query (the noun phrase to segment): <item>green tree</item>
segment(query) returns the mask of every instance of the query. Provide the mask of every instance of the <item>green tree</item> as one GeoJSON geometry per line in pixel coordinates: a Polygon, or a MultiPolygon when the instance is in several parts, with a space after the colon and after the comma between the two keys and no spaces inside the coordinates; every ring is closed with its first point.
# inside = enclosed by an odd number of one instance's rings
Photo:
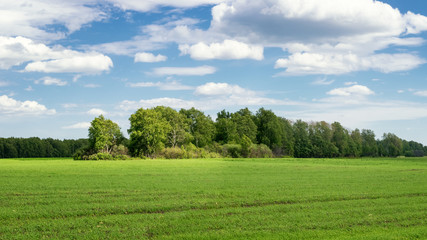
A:
{"type": "Polygon", "coordinates": [[[147,109],[139,108],[135,113],[131,115],[130,119],[130,128],[128,132],[130,136],[129,151],[135,156],[146,156],[151,157],[155,153],[160,150],[164,148],[164,143],[166,142],[168,134],[172,128],[168,121],[162,117],[161,113],[153,109],[147,109]]]}
{"type": "Polygon", "coordinates": [[[279,118],[270,110],[265,110],[264,108],[260,108],[257,112],[255,118],[258,131],[257,138],[257,142],[264,144],[274,151],[283,147],[282,142],[282,138],[284,134],[279,118]]]}
{"type": "Polygon", "coordinates": [[[258,141],[256,140],[257,134],[257,126],[254,121],[254,116],[251,111],[247,108],[245,108],[240,110],[235,113],[231,114],[231,119],[236,125],[236,132],[240,139],[242,139],[245,134],[249,139],[250,139],[252,143],[256,143],[258,141]]]}
{"type": "Polygon", "coordinates": [[[89,128],[89,142],[90,148],[97,152],[102,152],[111,153],[113,146],[118,145],[123,138],[123,134],[121,133],[120,128],[117,124],[110,120],[105,118],[102,114],[91,122],[91,126],[89,128]]]}
{"type": "Polygon", "coordinates": [[[338,149],[332,142],[332,130],[330,125],[323,121],[314,123],[309,126],[309,136],[312,147],[312,156],[320,158],[330,157],[334,157],[338,155],[338,149]]]}
{"type": "Polygon", "coordinates": [[[186,118],[190,128],[190,132],[193,137],[192,143],[197,147],[203,147],[211,144],[213,139],[215,135],[215,126],[213,120],[208,116],[207,116],[202,112],[194,108],[192,108],[187,110],[183,109],[180,110],[180,113],[184,115],[186,118]]]}
{"type": "Polygon", "coordinates": [[[349,139],[348,132],[339,122],[335,122],[331,124],[332,132],[332,143],[338,148],[339,156],[342,157],[347,156],[349,152],[349,139]]]}
{"type": "Polygon", "coordinates": [[[311,154],[312,146],[309,137],[309,132],[308,130],[309,128],[307,123],[301,120],[297,120],[293,125],[293,131],[295,140],[294,147],[294,156],[300,158],[306,158],[311,157],[312,152],[311,154]]]}
{"type": "Polygon", "coordinates": [[[351,150],[351,155],[355,157],[360,157],[362,154],[362,145],[363,141],[360,130],[358,129],[356,129],[352,131],[350,136],[352,141],[352,146],[350,152],[351,150]]]}
{"type": "Polygon", "coordinates": [[[361,134],[362,140],[362,156],[368,156],[373,157],[378,156],[378,147],[377,142],[375,138],[375,134],[372,130],[364,129],[363,129],[361,134]]]}
{"type": "Polygon", "coordinates": [[[190,127],[186,118],[184,115],[179,113],[175,110],[169,107],[159,106],[153,109],[160,113],[163,119],[167,121],[171,127],[169,132],[167,134],[167,140],[165,144],[168,147],[178,147],[190,142],[191,142],[192,138],[190,132],[190,127]]]}
{"type": "Polygon", "coordinates": [[[383,138],[381,143],[382,145],[383,153],[382,151],[383,156],[396,157],[402,154],[403,147],[402,140],[394,134],[390,133],[385,134],[384,132],[383,138]]]}
{"type": "Polygon", "coordinates": [[[225,111],[226,110],[223,110],[217,114],[217,118],[215,124],[216,132],[215,137],[215,141],[216,141],[221,144],[234,143],[239,143],[239,136],[237,132],[237,124],[232,120],[231,115],[230,113],[225,111]]]}
{"type": "Polygon", "coordinates": [[[279,117],[279,121],[281,128],[281,138],[283,154],[290,156],[294,156],[294,140],[295,142],[293,131],[292,124],[289,120],[285,118],[279,117]]]}

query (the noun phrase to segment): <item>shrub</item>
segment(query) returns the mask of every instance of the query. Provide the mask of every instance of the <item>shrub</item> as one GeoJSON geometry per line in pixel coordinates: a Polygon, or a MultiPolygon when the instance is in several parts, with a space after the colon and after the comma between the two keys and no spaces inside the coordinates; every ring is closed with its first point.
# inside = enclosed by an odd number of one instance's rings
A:
{"type": "Polygon", "coordinates": [[[172,148],[164,148],[160,153],[160,157],[162,157],[166,159],[182,159],[186,157],[186,151],[183,149],[176,147],[172,148]]]}
{"type": "Polygon", "coordinates": [[[242,150],[242,146],[238,144],[227,144],[223,145],[223,152],[224,156],[228,157],[237,158],[241,157],[242,150]]]}
{"type": "Polygon", "coordinates": [[[260,144],[258,145],[255,144],[251,146],[249,150],[249,157],[252,158],[269,158],[273,157],[273,154],[270,148],[267,146],[263,144],[260,144]]]}

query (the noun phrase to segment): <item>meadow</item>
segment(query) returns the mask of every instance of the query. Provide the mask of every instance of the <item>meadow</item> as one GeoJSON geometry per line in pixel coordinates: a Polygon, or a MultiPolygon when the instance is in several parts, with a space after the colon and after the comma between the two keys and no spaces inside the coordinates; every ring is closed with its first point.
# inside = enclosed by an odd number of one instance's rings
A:
{"type": "Polygon", "coordinates": [[[173,160],[91,161],[74,161],[69,159],[0,159],[0,239],[427,239],[427,158],[379,159],[361,159],[207,159],[173,160]]]}

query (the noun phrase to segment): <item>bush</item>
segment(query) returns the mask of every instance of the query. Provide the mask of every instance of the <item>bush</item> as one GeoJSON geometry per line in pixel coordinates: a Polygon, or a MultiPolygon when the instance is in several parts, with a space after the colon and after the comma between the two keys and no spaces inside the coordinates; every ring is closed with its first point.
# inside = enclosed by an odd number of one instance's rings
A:
{"type": "Polygon", "coordinates": [[[249,152],[249,157],[252,158],[272,158],[273,156],[273,154],[270,148],[267,146],[263,144],[259,144],[259,145],[254,144],[250,147],[249,152]]]}
{"type": "Polygon", "coordinates": [[[164,148],[160,153],[160,157],[167,159],[181,159],[186,158],[186,151],[183,149],[176,147],[172,148],[164,148]]]}
{"type": "Polygon", "coordinates": [[[238,144],[226,144],[224,145],[223,146],[223,155],[226,157],[238,158],[241,157],[242,150],[242,146],[238,144]]]}

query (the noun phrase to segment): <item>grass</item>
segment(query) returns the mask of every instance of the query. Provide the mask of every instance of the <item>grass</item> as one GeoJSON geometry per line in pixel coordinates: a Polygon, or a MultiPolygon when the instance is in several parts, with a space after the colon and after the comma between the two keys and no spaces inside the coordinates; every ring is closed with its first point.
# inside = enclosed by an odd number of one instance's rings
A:
{"type": "Polygon", "coordinates": [[[403,159],[232,159],[109,161],[75,161],[68,159],[49,160],[45,159],[22,159],[0,160],[0,239],[201,239],[407,239],[427,239],[427,158],[407,158],[403,159]]]}

